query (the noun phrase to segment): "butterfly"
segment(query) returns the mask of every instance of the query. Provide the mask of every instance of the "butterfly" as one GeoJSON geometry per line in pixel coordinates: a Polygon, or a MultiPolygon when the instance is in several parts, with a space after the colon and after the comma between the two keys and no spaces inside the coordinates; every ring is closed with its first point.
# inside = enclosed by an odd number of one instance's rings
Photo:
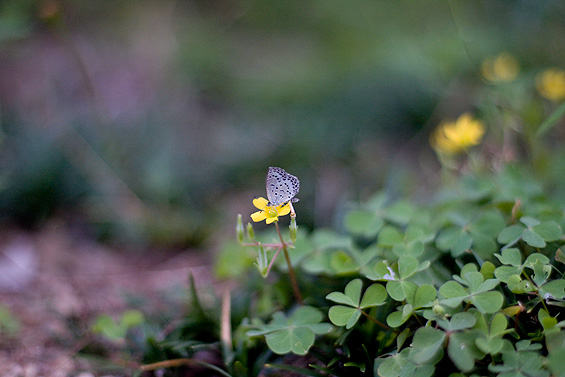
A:
{"type": "Polygon", "coordinates": [[[288,173],[284,169],[277,167],[269,167],[266,177],[266,185],[267,197],[269,201],[268,206],[277,206],[291,201],[296,203],[299,199],[295,198],[295,196],[299,191],[300,182],[296,177],[288,173]]]}

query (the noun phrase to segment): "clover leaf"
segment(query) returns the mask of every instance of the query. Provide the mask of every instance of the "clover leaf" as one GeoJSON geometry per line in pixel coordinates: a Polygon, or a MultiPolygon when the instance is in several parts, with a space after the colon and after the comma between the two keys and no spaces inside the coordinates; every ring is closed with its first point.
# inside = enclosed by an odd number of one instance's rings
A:
{"type": "Polygon", "coordinates": [[[400,352],[384,359],[375,359],[375,376],[388,377],[408,376],[415,377],[429,377],[433,375],[434,371],[434,363],[438,360],[432,360],[431,362],[417,363],[409,359],[410,348],[406,348],[400,352]]]}
{"type": "Polygon", "coordinates": [[[433,306],[437,293],[436,289],[431,285],[427,284],[423,284],[416,289],[413,295],[405,297],[407,302],[405,305],[399,307],[397,311],[390,314],[387,318],[387,324],[392,327],[398,327],[407,321],[410,316],[417,310],[423,308],[427,308],[433,306]]]}
{"type": "Polygon", "coordinates": [[[449,307],[455,308],[464,301],[472,304],[482,313],[493,313],[499,310],[503,302],[503,297],[501,293],[497,291],[491,291],[501,282],[497,279],[484,279],[483,275],[477,271],[475,265],[469,264],[462,268],[461,277],[454,276],[454,280],[449,281],[445,283],[440,287],[439,292],[444,298],[441,303],[449,307]]]}
{"type": "MultiPolygon", "coordinates": [[[[499,353],[502,349],[504,342],[502,336],[508,332],[506,329],[508,324],[505,315],[501,313],[497,313],[491,320],[490,325],[487,329],[486,326],[480,330],[482,330],[483,337],[477,337],[475,340],[475,344],[482,352],[494,355],[499,353]]],[[[481,314],[480,319],[484,324],[484,318],[481,314]]]]}
{"type": "Polygon", "coordinates": [[[495,239],[498,234],[504,227],[504,220],[498,211],[488,211],[470,220],[456,218],[457,224],[446,228],[441,231],[438,236],[436,242],[439,249],[445,251],[450,251],[453,257],[461,256],[463,253],[472,248],[477,254],[483,258],[489,258],[497,249],[495,239]]]}
{"type": "Polygon", "coordinates": [[[521,224],[515,224],[505,228],[498,234],[498,242],[505,245],[505,247],[509,247],[522,240],[532,247],[542,248],[546,246],[546,242],[556,241],[561,237],[562,231],[559,225],[554,221],[549,221],[541,222],[533,218],[525,216],[519,219],[521,224]]]}
{"type": "Polygon", "coordinates": [[[302,306],[297,309],[287,318],[283,312],[274,312],[271,322],[260,327],[256,330],[251,330],[247,332],[247,336],[256,336],[265,335],[267,344],[272,351],[278,354],[285,354],[291,352],[300,355],[305,355],[314,342],[316,334],[324,334],[329,332],[332,327],[329,323],[320,323],[323,317],[322,313],[318,310],[309,306],[302,306]]]}
{"type": "Polygon", "coordinates": [[[485,355],[476,347],[475,342],[477,338],[477,333],[472,331],[464,331],[462,332],[456,332],[450,334],[447,352],[448,350],[448,355],[451,360],[461,371],[468,372],[475,366],[475,360],[481,360],[485,355]]]}
{"type": "Polygon", "coordinates": [[[398,279],[391,279],[387,282],[386,289],[389,295],[396,301],[402,301],[409,297],[413,296],[418,286],[415,283],[405,280],[416,273],[424,270],[429,267],[430,263],[428,260],[421,263],[413,256],[406,255],[399,258],[398,263],[398,279]]]}
{"type": "Polygon", "coordinates": [[[410,359],[416,363],[423,363],[432,360],[440,351],[442,349],[446,333],[440,330],[429,327],[421,327],[416,332],[413,339],[410,354],[410,359]]]}
{"type": "Polygon", "coordinates": [[[363,237],[368,238],[372,238],[376,236],[381,228],[384,224],[383,219],[378,216],[374,213],[366,211],[358,210],[354,210],[347,214],[344,220],[346,229],[352,234],[363,237]]]}
{"type": "Polygon", "coordinates": [[[333,292],[327,295],[326,299],[330,300],[343,305],[335,305],[330,308],[328,315],[331,322],[338,326],[346,326],[346,330],[352,328],[362,315],[362,309],[368,308],[384,304],[387,297],[385,288],[379,284],[374,284],[368,287],[361,300],[362,284],[361,279],[355,279],[348,283],[345,288],[344,293],[338,292],[333,292]]]}
{"type": "Polygon", "coordinates": [[[544,360],[541,356],[534,352],[518,352],[511,350],[502,353],[502,357],[503,365],[496,365],[492,364],[487,367],[491,372],[498,373],[502,376],[526,376],[547,377],[549,376],[549,372],[543,369],[544,360]]]}
{"type": "Polygon", "coordinates": [[[391,225],[384,226],[379,233],[377,243],[379,247],[392,249],[392,252],[398,257],[409,255],[411,256],[418,257],[423,254],[426,244],[432,241],[435,237],[435,232],[431,230],[427,224],[422,224],[412,223],[407,226],[405,231],[403,233],[398,227],[391,225]]]}

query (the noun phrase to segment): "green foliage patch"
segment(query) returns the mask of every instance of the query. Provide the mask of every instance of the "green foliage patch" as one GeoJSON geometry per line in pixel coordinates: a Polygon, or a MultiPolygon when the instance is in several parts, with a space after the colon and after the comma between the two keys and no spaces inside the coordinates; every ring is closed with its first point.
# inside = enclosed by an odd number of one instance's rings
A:
{"type": "MultiPolygon", "coordinates": [[[[457,185],[473,180],[475,188],[468,186],[457,197],[440,195],[425,205],[389,200],[383,192],[353,208],[343,219],[344,231],[318,230],[308,234],[299,230],[296,243],[284,241],[297,276],[303,303],[294,298],[286,264],[279,260],[266,279],[253,270],[253,256],[259,249],[267,264],[274,253],[265,251],[270,244],[260,242],[261,248],[229,246],[218,262],[224,272],[240,256],[233,268],[247,277],[243,288],[231,294],[230,337],[221,338],[217,329],[226,328],[227,317],[205,316],[216,324],[209,340],[194,341],[191,346],[217,350],[224,370],[229,376],[254,376],[271,371],[291,371],[297,375],[376,376],[388,377],[449,375],[528,376],[560,375],[565,338],[564,321],[565,292],[563,243],[564,206],[562,202],[526,190],[510,165],[497,175],[465,176],[455,181],[450,189],[456,191],[457,185]],[[500,199],[509,191],[522,194],[512,202],[500,199]],[[505,186],[490,185],[503,176],[505,186]]],[[[181,338],[153,344],[171,359],[181,338]]]]}

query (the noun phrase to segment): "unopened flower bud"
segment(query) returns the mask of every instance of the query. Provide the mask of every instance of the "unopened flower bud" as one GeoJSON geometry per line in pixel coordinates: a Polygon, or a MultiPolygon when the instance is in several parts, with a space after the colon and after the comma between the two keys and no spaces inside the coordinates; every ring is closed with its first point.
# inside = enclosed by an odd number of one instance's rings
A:
{"type": "Polygon", "coordinates": [[[267,277],[269,271],[268,268],[268,262],[267,255],[265,250],[261,244],[259,244],[259,252],[257,257],[257,261],[255,264],[258,269],[260,273],[263,277],[267,277]]]}
{"type": "Polygon", "coordinates": [[[248,222],[247,227],[247,234],[250,240],[254,240],[254,232],[252,224],[248,222]]]}
{"type": "Polygon", "coordinates": [[[240,214],[238,214],[237,218],[236,231],[237,239],[239,243],[242,243],[243,242],[244,234],[244,230],[242,222],[242,215],[240,214]]]}
{"type": "Polygon", "coordinates": [[[290,238],[293,243],[296,241],[297,237],[297,226],[295,217],[291,217],[290,226],[289,225],[290,238]]]}
{"type": "Polygon", "coordinates": [[[437,304],[435,305],[434,305],[432,309],[434,314],[438,316],[443,317],[445,313],[445,311],[443,307],[441,305],[437,304]]]}

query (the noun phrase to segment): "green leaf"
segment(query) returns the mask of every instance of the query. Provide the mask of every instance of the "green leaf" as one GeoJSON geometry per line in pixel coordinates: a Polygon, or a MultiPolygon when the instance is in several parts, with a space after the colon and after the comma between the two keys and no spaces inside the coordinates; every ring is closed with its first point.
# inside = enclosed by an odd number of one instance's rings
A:
{"type": "Polygon", "coordinates": [[[402,325],[406,320],[403,316],[403,311],[397,311],[390,313],[387,317],[387,325],[393,328],[396,328],[402,325]]]}
{"type": "Polygon", "coordinates": [[[473,304],[480,312],[485,313],[494,313],[498,311],[502,306],[504,299],[503,295],[497,291],[489,291],[472,296],[471,300],[473,304]]]}
{"type": "Polygon", "coordinates": [[[485,259],[490,257],[498,250],[498,246],[494,239],[494,238],[481,233],[475,233],[471,233],[473,241],[472,246],[472,250],[477,253],[480,257],[485,259]]]}
{"type": "Polygon", "coordinates": [[[0,305],[0,334],[5,334],[11,335],[16,333],[20,330],[21,326],[20,322],[12,312],[9,308],[1,304],[0,305]]]}
{"type": "Polygon", "coordinates": [[[362,283],[361,279],[355,279],[351,281],[346,285],[344,292],[347,297],[349,297],[354,304],[354,306],[358,306],[361,298],[362,283]]]}
{"type": "Polygon", "coordinates": [[[251,330],[247,332],[248,336],[254,336],[265,335],[267,344],[272,351],[278,354],[285,354],[291,352],[300,355],[306,354],[309,348],[314,344],[315,334],[323,334],[329,332],[332,328],[330,324],[324,323],[320,323],[323,317],[322,313],[313,307],[303,306],[295,310],[288,319],[282,312],[274,312],[271,322],[258,328],[257,330],[251,330]]]}
{"type": "Polygon", "coordinates": [[[469,333],[452,333],[450,337],[447,351],[450,359],[461,371],[466,372],[470,371],[475,365],[475,359],[481,359],[485,355],[476,347],[475,343],[476,335],[469,333]]]}
{"type": "Polygon", "coordinates": [[[346,274],[357,271],[360,267],[358,263],[346,252],[342,250],[339,250],[332,253],[330,259],[330,267],[334,270],[336,274],[346,274]]]}
{"type": "Polygon", "coordinates": [[[497,313],[492,319],[489,327],[489,331],[485,333],[485,337],[480,337],[476,338],[475,343],[478,348],[483,352],[493,355],[497,354],[501,351],[504,344],[502,337],[505,334],[507,326],[507,320],[505,315],[501,313],[497,313]]]}
{"type": "Polygon", "coordinates": [[[500,281],[497,279],[487,279],[479,285],[476,289],[472,290],[472,294],[480,293],[492,290],[493,289],[497,286],[499,285],[500,281]]]}
{"type": "Polygon", "coordinates": [[[376,306],[380,305],[384,303],[387,297],[386,289],[382,285],[378,284],[374,284],[368,287],[363,296],[360,306],[362,308],[367,308],[376,306]]]}
{"type": "Polygon", "coordinates": [[[454,257],[458,257],[471,247],[473,240],[471,236],[468,232],[463,229],[459,227],[450,227],[441,231],[437,237],[436,244],[440,250],[445,251],[451,251],[451,255],[454,257]]]}
{"type": "Polygon", "coordinates": [[[384,226],[379,233],[377,242],[380,246],[385,247],[392,247],[403,242],[404,237],[398,228],[391,226],[384,226]]]}
{"type": "Polygon", "coordinates": [[[550,263],[549,258],[544,255],[540,253],[534,253],[529,255],[524,263],[524,267],[530,268],[533,269],[533,265],[539,261],[543,264],[546,265],[550,263]]]}
{"type": "Polygon", "coordinates": [[[290,352],[300,355],[306,354],[310,346],[314,343],[315,337],[314,333],[309,329],[305,327],[297,327],[299,328],[288,329],[284,331],[278,331],[266,335],[267,344],[274,353],[283,354],[290,352]]]}
{"type": "Polygon", "coordinates": [[[356,307],[357,305],[350,297],[340,292],[332,292],[326,296],[326,299],[329,300],[333,301],[337,303],[344,304],[349,306],[356,307]]]}
{"type": "Polygon", "coordinates": [[[508,227],[502,230],[498,235],[497,239],[499,243],[507,245],[516,243],[521,237],[525,229],[525,227],[519,224],[515,224],[508,227]]]}
{"type": "Polygon", "coordinates": [[[406,299],[406,297],[412,297],[414,294],[418,286],[415,283],[406,281],[389,281],[386,286],[386,290],[391,298],[397,301],[402,301],[406,299]]]}
{"type": "Polygon", "coordinates": [[[541,260],[537,260],[532,266],[534,273],[532,276],[532,281],[539,287],[545,283],[551,271],[551,266],[542,263],[541,260]]]}
{"type": "MultiPolygon", "coordinates": [[[[565,375],[565,348],[560,348],[562,349],[557,349],[549,353],[548,358],[548,366],[551,371],[553,376],[557,376],[562,377],[565,375]]],[[[563,107],[565,110],[565,103],[563,107]]]]}
{"type": "Polygon", "coordinates": [[[492,319],[491,321],[490,328],[490,332],[491,336],[500,335],[502,335],[505,331],[508,325],[508,322],[505,315],[501,313],[497,313],[492,319]]]}
{"type": "Polygon", "coordinates": [[[531,340],[527,339],[525,340],[519,341],[514,345],[516,346],[516,350],[521,351],[537,351],[541,349],[542,345],[538,343],[532,343],[531,340]]]}
{"type": "Polygon", "coordinates": [[[414,299],[408,302],[412,301],[412,305],[416,308],[428,307],[432,305],[437,296],[437,292],[435,288],[431,285],[427,284],[422,284],[424,285],[419,286],[416,291],[414,295],[414,299]]]}
{"type": "Polygon", "coordinates": [[[509,248],[502,250],[501,254],[495,254],[495,255],[499,261],[503,264],[510,265],[516,267],[521,266],[522,262],[522,256],[519,250],[515,248],[509,248]]]}
{"type": "Polygon", "coordinates": [[[464,273],[462,271],[461,276],[463,277],[469,288],[472,293],[477,291],[479,287],[483,282],[483,277],[481,273],[477,271],[472,271],[474,272],[464,273]]]}
{"type": "Polygon", "coordinates": [[[416,272],[419,272],[424,270],[428,268],[431,264],[431,262],[427,260],[419,264],[416,270],[416,272]]]}
{"type": "Polygon", "coordinates": [[[398,261],[398,266],[399,274],[401,279],[405,279],[409,277],[414,274],[417,270],[418,266],[418,261],[415,257],[411,256],[401,256],[398,261]]]}
{"type": "Polygon", "coordinates": [[[552,221],[548,221],[532,227],[532,231],[539,235],[544,241],[549,242],[555,241],[560,239],[562,234],[562,230],[556,222],[552,221]]]}
{"type": "Polygon", "coordinates": [[[413,305],[407,304],[398,308],[399,310],[390,314],[387,318],[387,323],[392,327],[398,327],[407,321],[414,312],[413,305]]]}
{"type": "Polygon", "coordinates": [[[398,377],[405,366],[409,363],[408,356],[409,349],[406,349],[401,352],[386,358],[378,367],[378,376],[383,377],[398,377]]]}
{"type": "Polygon", "coordinates": [[[499,353],[503,347],[504,343],[503,339],[499,338],[487,338],[479,337],[475,339],[475,344],[479,350],[483,352],[488,354],[495,355],[499,353]]]}
{"type": "Polygon", "coordinates": [[[106,315],[100,315],[96,320],[93,326],[93,330],[95,333],[99,333],[112,340],[117,340],[122,339],[126,336],[127,330],[126,328],[115,323],[115,322],[110,316],[106,315]]]}
{"type": "Polygon", "coordinates": [[[425,248],[423,242],[419,240],[411,242],[399,244],[395,245],[392,249],[394,254],[400,257],[405,255],[410,256],[417,257],[423,254],[425,248]]]}
{"type": "Polygon", "coordinates": [[[333,306],[329,309],[328,316],[331,322],[337,326],[346,326],[347,329],[352,328],[361,316],[361,312],[358,308],[348,307],[339,305],[337,306],[333,306]]]}
{"type": "Polygon", "coordinates": [[[511,276],[518,275],[522,272],[522,268],[521,267],[501,266],[495,269],[495,277],[501,281],[501,282],[508,283],[508,280],[511,276]]]}
{"type": "Polygon", "coordinates": [[[246,251],[249,249],[244,247],[234,240],[233,242],[226,242],[222,247],[216,259],[214,267],[215,276],[221,279],[232,278],[237,276],[241,276],[247,273],[248,269],[252,267],[255,259],[256,253],[251,254],[246,251]]]}
{"type": "Polygon", "coordinates": [[[501,214],[497,211],[489,211],[480,215],[470,223],[467,227],[471,233],[481,234],[492,238],[496,237],[501,230],[505,228],[505,223],[503,218],[501,214]]]}
{"type": "Polygon", "coordinates": [[[138,310],[131,309],[133,310],[128,310],[123,313],[122,315],[121,322],[121,326],[125,327],[126,329],[129,328],[140,325],[144,322],[144,317],[143,313],[138,310]]]}
{"type": "Polygon", "coordinates": [[[412,343],[412,347],[410,351],[409,358],[416,363],[419,364],[429,361],[437,354],[442,347],[446,335],[443,331],[429,327],[420,327],[415,334],[412,343]]]}
{"type": "Polygon", "coordinates": [[[522,235],[522,239],[529,245],[533,247],[542,248],[546,246],[546,244],[542,237],[540,236],[531,229],[525,229],[522,235]]]}
{"type": "Polygon", "coordinates": [[[474,315],[468,312],[461,312],[453,315],[449,323],[449,329],[447,330],[454,331],[462,330],[464,329],[473,327],[476,323],[476,319],[474,315]]]}
{"type": "Polygon", "coordinates": [[[344,220],[346,229],[351,233],[355,235],[362,236],[366,238],[372,238],[376,236],[383,225],[384,221],[374,213],[368,212],[367,211],[353,210],[347,214],[344,220]]]}
{"type": "Polygon", "coordinates": [[[375,264],[373,271],[373,273],[367,274],[367,277],[372,280],[389,280],[393,278],[391,275],[390,267],[388,266],[386,261],[380,261],[375,264]]]}
{"type": "Polygon", "coordinates": [[[468,296],[468,292],[460,284],[454,281],[448,281],[442,285],[439,290],[439,292],[443,297],[447,298],[462,297],[466,297],[468,296]]]}
{"type": "Polygon", "coordinates": [[[524,376],[547,377],[549,376],[549,372],[543,369],[543,358],[535,352],[520,352],[510,351],[508,352],[502,352],[503,365],[489,365],[488,369],[493,372],[504,372],[499,375],[502,376],[513,376],[520,377],[524,376]]]}
{"type": "Polygon", "coordinates": [[[540,224],[540,221],[534,218],[528,216],[524,216],[520,218],[520,222],[527,226],[526,227],[530,228],[540,224]]]}
{"type": "Polygon", "coordinates": [[[385,288],[379,284],[373,284],[366,290],[361,302],[361,297],[362,283],[361,279],[354,279],[347,284],[343,293],[339,292],[333,292],[327,295],[325,299],[350,306],[350,307],[338,305],[330,308],[328,315],[332,323],[338,326],[344,326],[348,329],[354,326],[361,316],[361,312],[360,308],[365,308],[380,305],[385,302],[387,297],[385,288]]]}
{"type": "Polygon", "coordinates": [[[539,292],[543,299],[565,300],[565,280],[560,279],[558,280],[553,280],[545,284],[539,288],[539,292]]]}
{"type": "Polygon", "coordinates": [[[416,211],[415,207],[407,201],[398,201],[393,204],[386,209],[384,215],[388,220],[397,224],[404,225],[408,224],[409,221],[414,215],[416,211]]]}
{"type": "Polygon", "coordinates": [[[436,240],[436,244],[438,248],[443,251],[447,251],[451,249],[451,248],[457,241],[459,237],[461,232],[460,228],[453,227],[449,227],[440,231],[436,240]]]}
{"type": "Polygon", "coordinates": [[[535,287],[532,283],[531,285],[528,280],[522,280],[520,276],[518,275],[511,275],[507,280],[507,285],[510,290],[514,293],[525,293],[535,291],[535,287]]]}

